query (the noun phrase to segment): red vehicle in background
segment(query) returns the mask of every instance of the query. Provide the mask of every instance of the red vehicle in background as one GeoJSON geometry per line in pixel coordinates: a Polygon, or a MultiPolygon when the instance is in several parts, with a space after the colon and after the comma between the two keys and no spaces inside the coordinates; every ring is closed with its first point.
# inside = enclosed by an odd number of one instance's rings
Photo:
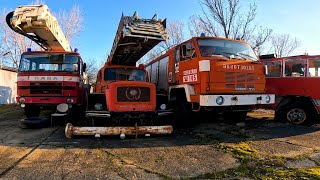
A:
{"type": "Polygon", "coordinates": [[[319,114],[320,106],[320,55],[313,56],[307,55],[292,56],[288,57],[278,58],[274,56],[261,56],[260,59],[265,64],[266,72],[266,87],[267,93],[271,93],[276,94],[275,104],[266,107],[275,109],[275,118],[281,120],[286,120],[297,125],[312,125],[317,122],[317,118],[319,114]]]}

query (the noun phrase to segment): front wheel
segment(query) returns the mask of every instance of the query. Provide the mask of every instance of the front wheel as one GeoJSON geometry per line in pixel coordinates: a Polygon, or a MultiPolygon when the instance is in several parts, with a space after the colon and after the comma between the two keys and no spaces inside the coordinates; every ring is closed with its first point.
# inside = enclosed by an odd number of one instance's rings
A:
{"type": "Polygon", "coordinates": [[[310,126],[314,124],[316,119],[316,114],[315,110],[310,107],[305,105],[306,104],[302,105],[301,103],[295,103],[290,105],[289,105],[282,111],[281,116],[282,118],[287,120],[289,122],[296,125],[305,125],[310,126]]]}
{"type": "Polygon", "coordinates": [[[39,117],[40,111],[40,107],[32,105],[26,105],[24,109],[25,113],[25,116],[28,118],[35,117],[39,117]]]}

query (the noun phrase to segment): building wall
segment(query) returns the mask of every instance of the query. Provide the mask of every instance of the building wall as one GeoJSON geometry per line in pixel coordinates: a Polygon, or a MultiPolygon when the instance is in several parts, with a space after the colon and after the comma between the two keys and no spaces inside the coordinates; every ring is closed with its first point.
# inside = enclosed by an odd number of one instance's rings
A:
{"type": "Polygon", "coordinates": [[[0,104],[7,104],[14,103],[16,102],[15,98],[17,93],[17,84],[16,86],[17,78],[17,72],[9,71],[11,70],[0,69],[0,104]]]}

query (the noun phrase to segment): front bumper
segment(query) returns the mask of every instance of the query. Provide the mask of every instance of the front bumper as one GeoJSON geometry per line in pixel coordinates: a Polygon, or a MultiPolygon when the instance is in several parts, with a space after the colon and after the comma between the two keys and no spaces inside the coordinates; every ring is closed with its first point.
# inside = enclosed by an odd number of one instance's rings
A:
{"type": "Polygon", "coordinates": [[[16,99],[18,103],[23,104],[27,104],[44,105],[42,106],[51,105],[55,105],[63,103],[74,104],[80,104],[80,102],[78,98],[76,97],[17,97],[16,99]]]}
{"type": "Polygon", "coordinates": [[[248,94],[246,95],[200,95],[200,106],[229,106],[248,105],[252,105],[269,104],[273,104],[275,101],[275,95],[273,94],[248,94]],[[221,103],[221,98],[223,99],[223,103],[221,103]],[[220,102],[219,104],[217,103],[220,102]]]}

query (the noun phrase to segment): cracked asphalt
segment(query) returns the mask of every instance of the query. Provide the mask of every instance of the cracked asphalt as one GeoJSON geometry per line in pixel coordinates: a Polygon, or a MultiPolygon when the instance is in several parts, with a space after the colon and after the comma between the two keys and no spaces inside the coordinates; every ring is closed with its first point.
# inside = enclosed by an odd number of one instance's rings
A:
{"type": "MultiPolygon", "coordinates": [[[[217,120],[206,119],[200,124],[188,129],[176,129],[173,135],[144,137],[135,138],[130,136],[123,140],[116,136],[96,138],[85,136],[79,136],[69,140],[64,137],[64,127],[57,126],[38,129],[28,129],[20,127],[20,120],[24,118],[22,109],[17,109],[0,115],[0,179],[158,179],[205,178],[209,174],[222,173],[239,168],[243,162],[232,152],[220,147],[232,147],[244,143],[248,144],[258,155],[254,157],[262,162],[267,159],[285,158],[282,168],[295,169],[317,168],[320,163],[320,131],[320,126],[316,125],[312,127],[295,126],[285,123],[279,123],[272,121],[273,115],[271,111],[259,110],[249,114],[244,126],[239,126],[223,123],[217,120]]],[[[240,177],[231,175],[231,179],[247,179],[246,174],[240,177]]],[[[317,178],[317,174],[312,176],[317,178]]]]}

